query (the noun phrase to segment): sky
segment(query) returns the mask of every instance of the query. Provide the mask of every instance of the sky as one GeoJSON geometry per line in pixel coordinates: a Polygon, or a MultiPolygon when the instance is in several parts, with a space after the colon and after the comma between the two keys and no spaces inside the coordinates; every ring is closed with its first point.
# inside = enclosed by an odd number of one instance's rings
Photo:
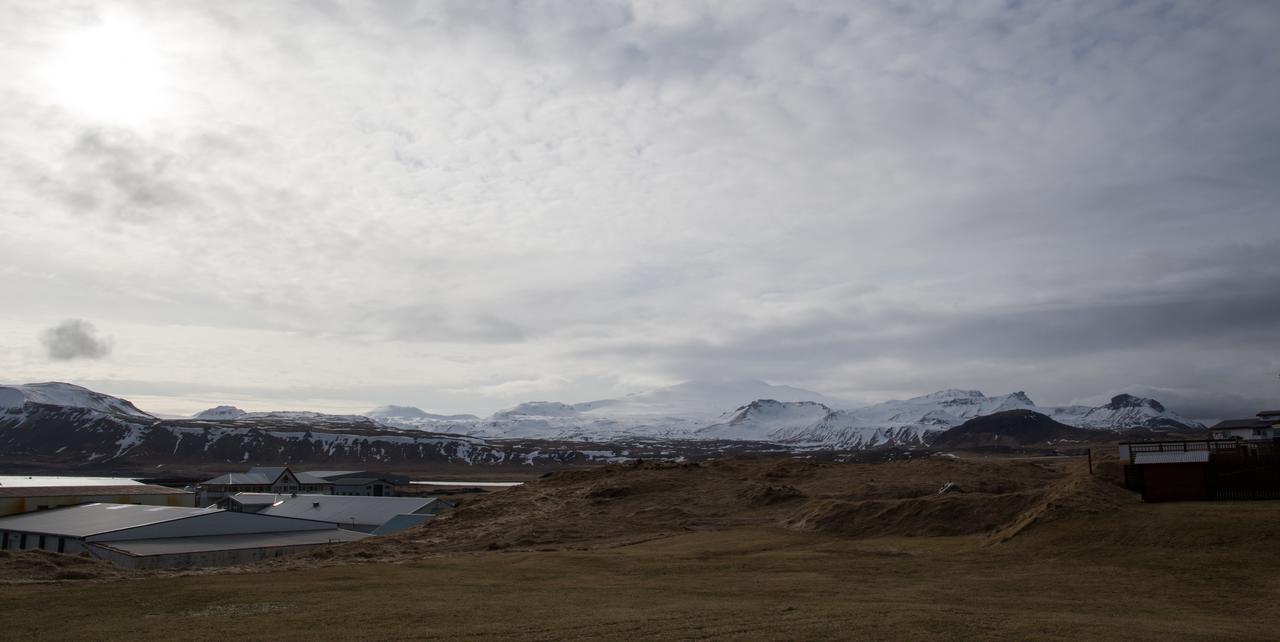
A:
{"type": "Polygon", "coordinates": [[[1261,1],[668,2],[74,2],[16,0],[0,8],[0,382],[68,381],[129,398],[152,412],[183,414],[226,402],[251,410],[361,411],[386,402],[480,415],[527,400],[587,401],[699,379],[756,378],[866,404],[950,387],[1027,393],[1041,404],[1103,401],[1120,391],[1148,395],[1193,418],[1246,416],[1280,401],[1280,3],[1261,1]]]}

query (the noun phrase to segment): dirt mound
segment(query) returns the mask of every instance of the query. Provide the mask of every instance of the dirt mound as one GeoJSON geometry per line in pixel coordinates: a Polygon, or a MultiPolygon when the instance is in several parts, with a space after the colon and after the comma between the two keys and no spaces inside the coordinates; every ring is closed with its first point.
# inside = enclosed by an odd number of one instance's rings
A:
{"type": "Polygon", "coordinates": [[[1076,515],[1110,512],[1139,501],[1137,496],[1121,488],[1106,476],[1090,474],[1083,462],[1073,462],[1066,467],[1067,474],[1049,486],[1041,499],[993,535],[990,541],[996,543],[1006,541],[1037,525],[1076,515]]]}
{"type": "Polygon", "coordinates": [[[810,505],[785,523],[788,527],[799,530],[818,531],[850,537],[908,536],[951,536],[989,533],[1017,518],[1041,500],[1041,494],[1036,491],[993,495],[954,493],[902,500],[826,501],[810,505]]]}
{"type": "Polygon", "coordinates": [[[127,576],[128,572],[120,569],[106,562],[79,556],[59,554],[38,550],[27,551],[0,551],[0,584],[6,584],[76,580],[118,579],[127,576]]]}

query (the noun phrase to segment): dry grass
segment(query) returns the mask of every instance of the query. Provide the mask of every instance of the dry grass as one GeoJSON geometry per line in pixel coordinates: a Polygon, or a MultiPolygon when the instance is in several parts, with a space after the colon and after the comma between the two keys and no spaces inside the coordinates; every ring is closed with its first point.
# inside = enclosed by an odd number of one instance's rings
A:
{"type": "MultiPolygon", "coordinates": [[[[598,473],[610,481],[577,473],[533,492],[549,498],[529,505],[535,517],[573,516],[567,535],[581,535],[586,507],[599,506],[602,538],[541,551],[542,543],[518,546],[537,522],[507,516],[486,528],[480,514],[499,505],[499,494],[478,499],[475,514],[446,529],[451,538],[483,533],[472,549],[483,549],[501,527],[513,530],[510,547],[499,550],[461,550],[461,542],[447,538],[426,544],[431,529],[400,538],[399,548],[349,546],[389,561],[351,564],[361,556],[335,555],[343,564],[248,574],[168,576],[119,581],[0,586],[0,610],[7,638],[165,638],[402,639],[427,637],[553,639],[578,638],[741,638],[762,639],[939,638],[1275,639],[1280,591],[1280,502],[1141,505],[1069,472],[1010,468],[1004,495],[1034,494],[1039,498],[992,538],[991,533],[940,537],[849,537],[836,529],[798,530],[787,518],[828,502],[921,502],[919,497],[858,500],[848,493],[851,480],[808,469],[772,471],[805,496],[804,500],[742,490],[731,499],[718,480],[745,476],[738,488],[752,488],[754,464],[730,463],[710,474],[706,500],[693,498],[704,486],[685,485],[691,511],[730,501],[719,513],[697,516],[695,523],[715,530],[678,529],[681,519],[657,520],[647,541],[625,545],[607,519],[637,524],[627,505],[650,492],[665,496],[667,475],[686,472],[598,473]],[[595,505],[593,492],[621,486],[633,489],[595,505]]],[[[888,468],[835,472],[836,476],[874,475],[876,491],[891,494],[888,468]]],[[[549,525],[539,537],[555,535],[549,525]]]]}

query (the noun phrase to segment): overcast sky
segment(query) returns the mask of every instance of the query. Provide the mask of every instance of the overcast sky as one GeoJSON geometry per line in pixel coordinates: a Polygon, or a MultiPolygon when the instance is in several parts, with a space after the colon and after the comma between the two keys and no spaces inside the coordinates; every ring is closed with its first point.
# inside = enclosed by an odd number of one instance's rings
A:
{"type": "Polygon", "coordinates": [[[1150,394],[1192,417],[1248,415],[1280,397],[1280,2],[687,2],[204,2],[84,3],[5,1],[0,12],[0,381],[64,380],[128,397],[151,412],[186,413],[223,402],[251,409],[361,410],[392,401],[438,411],[483,413],[530,399],[585,401],[700,378],[754,377],[866,403],[953,387],[1026,392],[1040,404],[1099,400],[1121,391],[1150,394]]]}

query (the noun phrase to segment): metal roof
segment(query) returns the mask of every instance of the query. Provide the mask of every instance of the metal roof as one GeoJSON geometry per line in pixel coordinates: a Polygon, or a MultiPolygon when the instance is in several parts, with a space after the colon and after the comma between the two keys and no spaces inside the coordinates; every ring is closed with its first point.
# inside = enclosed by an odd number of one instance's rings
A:
{"type": "Polygon", "coordinates": [[[395,485],[407,484],[409,480],[406,476],[398,474],[363,470],[339,470],[337,471],[308,471],[308,474],[335,483],[340,483],[345,479],[356,478],[372,480],[382,480],[395,485]]]}
{"type": "Polygon", "coordinates": [[[104,503],[93,503],[76,506],[32,512],[0,518],[0,530],[36,533],[82,538],[129,528],[177,520],[219,511],[193,508],[104,503]]]}
{"type": "Polygon", "coordinates": [[[395,516],[373,531],[372,535],[379,536],[397,532],[415,526],[422,524],[434,519],[435,515],[431,514],[406,514],[395,516]]]}
{"type": "Polygon", "coordinates": [[[130,485],[143,486],[142,482],[129,478],[107,477],[50,476],[0,476],[0,487],[61,487],[84,486],[109,486],[113,487],[130,485]]]}
{"type": "Polygon", "coordinates": [[[296,496],[282,497],[282,501],[258,512],[257,514],[329,522],[345,526],[351,524],[381,526],[398,515],[415,513],[429,507],[439,499],[432,497],[382,497],[300,494],[296,496]]]}
{"type": "Polygon", "coordinates": [[[1210,430],[1239,429],[1260,428],[1270,427],[1273,422],[1255,418],[1239,419],[1221,421],[1210,428],[1210,430]]]}
{"type": "Polygon", "coordinates": [[[380,478],[366,477],[343,477],[341,478],[334,479],[330,482],[336,486],[362,486],[381,481],[384,481],[380,478]]]}
{"type": "Polygon", "coordinates": [[[270,485],[274,483],[287,471],[293,474],[300,484],[315,485],[322,485],[330,483],[326,480],[309,473],[293,471],[285,467],[255,467],[244,473],[228,473],[203,482],[207,485],[270,485]]]}
{"type": "Polygon", "coordinates": [[[127,495],[131,496],[188,494],[188,491],[159,486],[138,484],[138,485],[104,486],[82,486],[14,487],[0,486],[0,497],[32,497],[77,496],[86,497],[127,495]]]}
{"type": "Polygon", "coordinates": [[[1134,464],[1155,464],[1178,463],[1199,463],[1208,462],[1210,453],[1207,449],[1182,452],[1177,451],[1157,452],[1139,452],[1134,454],[1134,464]]]}
{"type": "Polygon", "coordinates": [[[356,541],[371,536],[370,534],[334,528],[321,530],[269,533],[202,536],[116,541],[94,544],[139,557],[173,554],[186,554],[204,552],[312,545],[356,541]]]}
{"type": "Polygon", "coordinates": [[[265,475],[254,473],[228,473],[203,482],[205,485],[269,485],[274,482],[274,478],[268,479],[265,475]]]}
{"type": "Polygon", "coordinates": [[[332,471],[308,471],[308,474],[316,477],[328,479],[336,477],[347,476],[362,474],[367,471],[351,470],[336,470],[332,471]]]}

